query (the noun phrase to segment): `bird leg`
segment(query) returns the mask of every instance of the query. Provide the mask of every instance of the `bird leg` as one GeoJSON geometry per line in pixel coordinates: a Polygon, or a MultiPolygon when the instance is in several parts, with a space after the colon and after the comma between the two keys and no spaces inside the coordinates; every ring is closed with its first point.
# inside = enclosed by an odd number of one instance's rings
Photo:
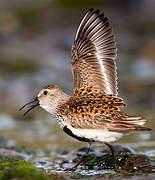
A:
{"type": "Polygon", "coordinates": [[[117,166],[115,157],[114,150],[112,145],[108,143],[103,143],[108,146],[110,150],[112,155],[112,159],[114,164],[114,167],[115,171],[118,171],[118,166],[117,166]]]}
{"type": "MultiPolygon", "coordinates": [[[[72,167],[71,169],[69,169],[69,170],[71,170],[71,171],[75,171],[77,167],[80,165],[81,163],[85,161],[86,157],[88,156],[90,150],[91,143],[88,143],[88,147],[84,155],[82,157],[80,160],[76,165],[72,167]]],[[[68,170],[68,169],[67,170],[68,170]]]]}

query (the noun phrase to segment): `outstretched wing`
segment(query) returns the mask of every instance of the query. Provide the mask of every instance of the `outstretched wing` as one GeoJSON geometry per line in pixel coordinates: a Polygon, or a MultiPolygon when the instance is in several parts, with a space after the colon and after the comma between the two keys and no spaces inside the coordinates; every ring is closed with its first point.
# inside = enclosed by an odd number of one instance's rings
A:
{"type": "Polygon", "coordinates": [[[103,90],[105,93],[117,95],[117,78],[115,61],[116,57],[116,45],[114,36],[110,25],[107,18],[97,10],[97,11],[90,9],[86,14],[83,19],[77,31],[73,45],[72,50],[72,68],[74,79],[74,88],[79,87],[77,88],[88,86],[92,86],[103,90]]]}

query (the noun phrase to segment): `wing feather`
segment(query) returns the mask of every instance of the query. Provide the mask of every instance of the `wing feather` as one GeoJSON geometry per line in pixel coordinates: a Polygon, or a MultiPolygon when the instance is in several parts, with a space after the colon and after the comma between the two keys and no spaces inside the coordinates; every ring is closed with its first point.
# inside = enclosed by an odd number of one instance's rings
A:
{"type": "Polygon", "coordinates": [[[82,129],[99,129],[111,131],[116,132],[120,132],[137,131],[150,131],[151,129],[144,126],[144,125],[147,121],[147,120],[140,117],[138,117],[140,118],[136,121],[133,116],[133,119],[116,119],[112,117],[107,116],[103,114],[91,116],[91,118],[85,114],[85,117],[78,116],[77,115],[75,120],[74,117],[71,118],[70,123],[72,127],[82,129]]]}
{"type": "Polygon", "coordinates": [[[74,79],[74,88],[79,87],[77,88],[85,87],[91,85],[99,89],[102,89],[105,93],[117,95],[117,78],[115,61],[116,57],[116,45],[114,36],[109,22],[107,18],[97,10],[97,11],[90,9],[86,14],[82,20],[79,26],[76,34],[72,48],[72,68],[74,79]]]}

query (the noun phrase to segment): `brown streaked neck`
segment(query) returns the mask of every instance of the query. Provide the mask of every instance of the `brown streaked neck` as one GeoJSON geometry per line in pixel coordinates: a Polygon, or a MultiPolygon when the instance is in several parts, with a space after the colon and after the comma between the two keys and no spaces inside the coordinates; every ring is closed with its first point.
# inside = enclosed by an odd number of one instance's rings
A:
{"type": "Polygon", "coordinates": [[[60,108],[62,108],[63,104],[64,104],[72,97],[62,91],[61,93],[62,94],[57,97],[57,101],[55,101],[55,103],[50,106],[52,106],[52,110],[51,108],[52,112],[52,113],[55,117],[57,113],[59,113],[60,108]]]}

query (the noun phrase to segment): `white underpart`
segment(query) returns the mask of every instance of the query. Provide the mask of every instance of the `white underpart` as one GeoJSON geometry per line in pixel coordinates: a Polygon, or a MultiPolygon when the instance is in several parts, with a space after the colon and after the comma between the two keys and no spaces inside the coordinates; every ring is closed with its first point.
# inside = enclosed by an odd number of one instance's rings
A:
{"type": "Polygon", "coordinates": [[[81,129],[73,128],[72,126],[68,125],[67,126],[72,132],[74,134],[79,137],[83,137],[97,142],[111,142],[115,141],[123,136],[123,133],[115,132],[108,131],[104,130],[96,129],[97,130],[93,129],[81,129]]]}
{"type": "Polygon", "coordinates": [[[98,58],[101,69],[102,74],[105,80],[106,88],[106,89],[109,91],[105,93],[112,94],[112,92],[108,83],[107,84],[108,80],[108,79],[106,75],[106,70],[103,64],[103,60],[99,54],[97,52],[96,54],[97,58],[98,58]]]}

